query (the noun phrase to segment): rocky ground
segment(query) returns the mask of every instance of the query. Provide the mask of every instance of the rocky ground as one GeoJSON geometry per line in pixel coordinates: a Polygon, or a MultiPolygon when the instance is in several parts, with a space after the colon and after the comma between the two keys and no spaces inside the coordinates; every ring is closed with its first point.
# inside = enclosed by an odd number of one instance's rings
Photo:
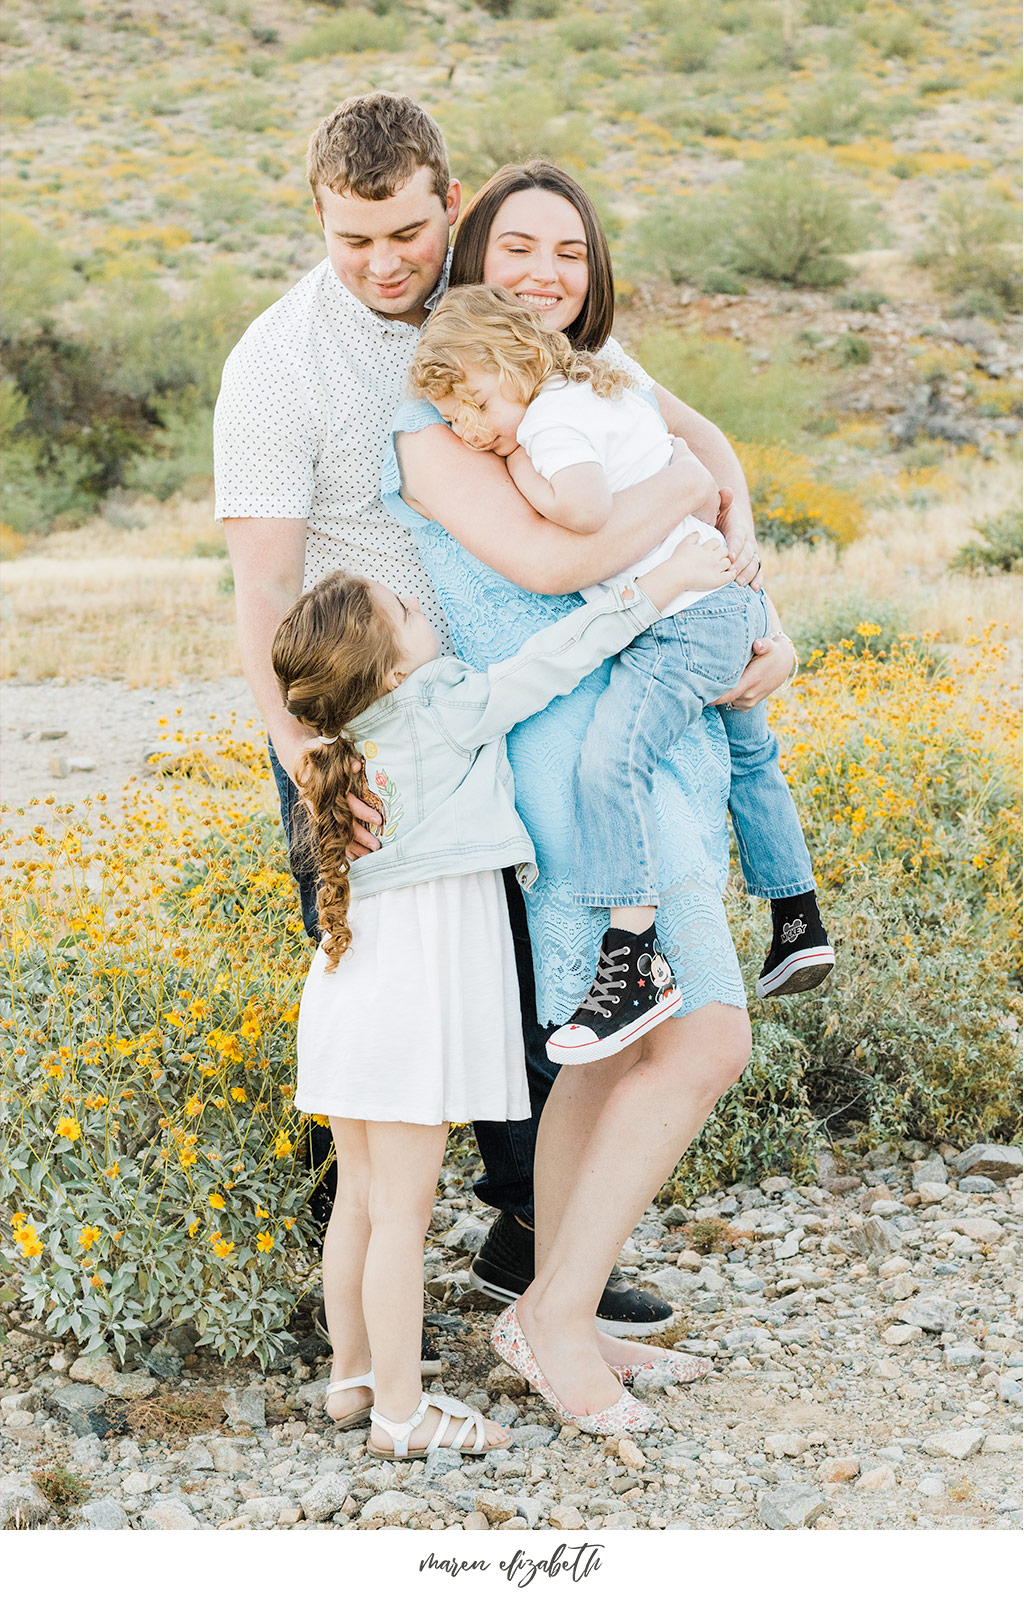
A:
{"type": "MultiPolygon", "coordinates": [[[[244,678],[226,676],[212,682],[184,681],[174,686],[135,688],[107,679],[59,680],[30,684],[6,683],[0,691],[0,744],[4,753],[0,775],[0,801],[12,808],[23,808],[32,822],[47,820],[51,810],[39,803],[51,794],[63,805],[105,792],[108,812],[119,812],[123,787],[130,778],[159,777],[145,759],[166,733],[160,719],[173,723],[180,707],[182,728],[224,727],[234,715],[240,732],[258,714],[244,678]]],[[[248,733],[256,742],[263,742],[262,725],[254,721],[248,733]]]]}
{"type": "Polygon", "coordinates": [[[510,1447],[476,1461],[442,1450],[427,1462],[391,1465],[367,1457],[364,1429],[337,1432],[322,1412],[328,1353],[306,1304],[293,1324],[297,1352],[274,1370],[219,1366],[195,1348],[189,1327],[174,1328],[123,1365],[55,1341],[16,1309],[6,1309],[0,1401],[0,1526],[117,1529],[280,1528],[651,1528],[1007,1529],[1020,1526],[1021,1371],[1019,1305],[1021,1150],[888,1145],[858,1157],[851,1141],[821,1152],[817,1184],[796,1186],[780,1175],[699,1198],[693,1207],[650,1208],[623,1252],[624,1271],[658,1290],[681,1311],[672,1343],[714,1359],[713,1375],[696,1385],[640,1388],[665,1420],[659,1434],[594,1439],[558,1423],[509,1368],[496,1364],[486,1342],[494,1308],[468,1285],[467,1261],[492,1216],[470,1197],[468,1169],[446,1168],[426,1257],[427,1325],[447,1364],[445,1386],[512,1428],[510,1447]]]}

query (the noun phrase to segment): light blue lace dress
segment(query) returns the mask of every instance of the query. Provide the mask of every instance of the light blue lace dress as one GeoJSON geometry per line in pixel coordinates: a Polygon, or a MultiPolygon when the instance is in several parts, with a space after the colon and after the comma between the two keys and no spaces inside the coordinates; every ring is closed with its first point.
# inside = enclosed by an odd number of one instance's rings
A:
{"type": "MultiPolygon", "coordinates": [[[[684,998],[681,1015],[713,1002],[745,1006],[744,989],[721,898],[728,870],[727,803],[730,777],[728,747],[719,712],[709,709],[668,752],[656,772],[653,795],[661,846],[661,883],[657,926],[684,998]]],[[[571,837],[577,825],[573,775],[582,741],[609,672],[607,663],[576,688],[512,730],[506,743],[516,785],[516,806],[536,846],[539,877],[525,896],[536,977],[538,1022],[557,1026],[568,1020],[590,987],[608,918],[604,910],[574,906],[569,876],[571,837]]],[[[391,439],[383,466],[382,495],[389,512],[415,532],[421,558],[447,617],[457,655],[479,670],[513,653],[533,634],[582,603],[580,595],[556,596],[530,593],[483,565],[440,526],[410,508],[401,497],[399,468],[391,439]]],[[[411,401],[401,405],[393,424],[394,433],[415,432],[444,420],[430,402],[411,401]]]]}

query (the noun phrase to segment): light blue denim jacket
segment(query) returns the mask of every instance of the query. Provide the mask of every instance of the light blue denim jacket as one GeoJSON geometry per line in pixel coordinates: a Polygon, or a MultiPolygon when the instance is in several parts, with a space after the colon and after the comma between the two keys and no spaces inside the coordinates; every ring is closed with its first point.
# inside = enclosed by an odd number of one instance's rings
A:
{"type": "Polygon", "coordinates": [[[440,657],[417,669],[396,689],[351,722],[348,730],[365,764],[362,798],[378,811],[381,849],[352,862],[349,877],[353,898],[434,879],[515,865],[524,888],[537,876],[534,846],[515,809],[514,781],[505,750],[505,733],[559,696],[570,694],[580,681],[659,618],[660,612],[634,582],[621,579],[593,600],[534,635],[518,653],[481,672],[452,657],[440,657]]]}

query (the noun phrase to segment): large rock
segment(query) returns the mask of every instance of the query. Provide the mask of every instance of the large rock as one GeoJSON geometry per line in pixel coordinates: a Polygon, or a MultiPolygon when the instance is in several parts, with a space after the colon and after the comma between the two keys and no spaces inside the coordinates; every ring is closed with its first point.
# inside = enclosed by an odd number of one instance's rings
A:
{"type": "Polygon", "coordinates": [[[138,1359],[158,1378],[169,1380],[175,1380],[180,1377],[184,1369],[183,1357],[170,1342],[160,1341],[150,1349],[139,1349],[138,1359]]]}
{"type": "Polygon", "coordinates": [[[261,1384],[253,1383],[239,1393],[228,1393],[225,1400],[225,1410],[228,1420],[232,1426],[248,1426],[254,1429],[262,1429],[266,1428],[265,1403],[265,1390],[261,1384]]]}
{"type": "Polygon", "coordinates": [[[962,1429],[933,1434],[924,1439],[922,1446],[926,1453],[962,1461],[979,1450],[985,1438],[985,1431],[977,1429],[962,1429]]]}
{"type": "Polygon", "coordinates": [[[122,1508],[117,1502],[109,1498],[90,1501],[80,1507],[78,1514],[79,1523],[87,1529],[109,1531],[121,1531],[130,1528],[129,1520],[122,1508]]]}
{"type": "Polygon", "coordinates": [[[295,1399],[298,1404],[307,1406],[319,1412],[323,1409],[330,1375],[326,1374],[300,1386],[295,1393],[295,1399]]]}
{"type": "Polygon", "coordinates": [[[317,1523],[325,1521],[341,1509],[351,1490],[352,1477],[336,1472],[328,1472],[320,1475],[312,1486],[301,1498],[302,1509],[307,1521],[317,1523]]]}
{"type": "Polygon", "coordinates": [[[388,1490],[371,1497],[363,1507],[360,1513],[360,1521],[381,1521],[386,1526],[403,1526],[414,1514],[429,1511],[428,1502],[398,1490],[388,1490]]]}
{"type": "Polygon", "coordinates": [[[917,1190],[921,1183],[938,1184],[947,1184],[948,1172],[945,1163],[940,1155],[935,1154],[914,1166],[914,1185],[917,1190]]]}
{"type": "Polygon", "coordinates": [[[872,1260],[887,1260],[898,1254],[902,1242],[899,1230],[878,1216],[869,1216],[861,1228],[852,1230],[850,1234],[850,1243],[861,1254],[872,1260]]]}
{"type": "Polygon", "coordinates": [[[36,1484],[30,1482],[25,1484],[15,1477],[0,1478],[0,1529],[13,1529],[34,1527],[45,1521],[50,1514],[51,1506],[36,1484]]]}
{"type": "Polygon", "coordinates": [[[694,1278],[688,1273],[671,1266],[666,1266],[656,1271],[644,1274],[640,1280],[643,1285],[648,1285],[672,1303],[677,1304],[683,1302],[692,1292],[694,1285],[694,1278]]]}
{"type": "Polygon", "coordinates": [[[52,1391],[49,1400],[50,1406],[63,1416],[74,1432],[80,1436],[91,1433],[101,1438],[124,1430],[124,1410],[96,1385],[76,1383],[52,1391]]]}
{"type": "Polygon", "coordinates": [[[759,1498],[758,1509],[762,1522],[770,1529],[794,1529],[811,1526],[827,1508],[828,1502],[819,1490],[807,1485],[797,1484],[785,1484],[763,1492],[759,1498]]]}
{"type": "Polygon", "coordinates": [[[488,1396],[493,1399],[506,1395],[512,1400],[529,1394],[529,1385],[526,1379],[502,1362],[489,1371],[485,1380],[485,1386],[488,1396]]]}
{"type": "Polygon", "coordinates": [[[1005,1229],[991,1217],[971,1217],[970,1218],[954,1220],[951,1225],[952,1230],[960,1233],[973,1241],[985,1244],[996,1244],[1001,1242],[1005,1235],[1005,1229]]]}
{"type": "Polygon", "coordinates": [[[1022,1152],[1020,1147],[989,1144],[976,1144],[952,1160],[952,1167],[958,1177],[979,1175],[997,1179],[1006,1179],[1022,1175],[1022,1152]]]}
{"type": "Polygon", "coordinates": [[[202,1525],[192,1512],[181,1500],[174,1498],[167,1498],[154,1501],[140,1518],[139,1526],[143,1529],[165,1531],[192,1531],[200,1529],[202,1525]]]}
{"type": "Polygon", "coordinates": [[[220,1473],[232,1474],[244,1471],[246,1464],[245,1454],[236,1445],[225,1439],[211,1439],[209,1445],[215,1469],[220,1473]]]}
{"type": "Polygon", "coordinates": [[[895,1490],[897,1483],[896,1475],[892,1467],[887,1464],[882,1464],[861,1474],[857,1481],[856,1488],[870,1492],[887,1491],[895,1490]]]}
{"type": "Polygon", "coordinates": [[[918,1296],[903,1305],[899,1313],[899,1318],[902,1322],[917,1326],[928,1332],[940,1332],[953,1325],[956,1319],[956,1307],[946,1300],[936,1297],[918,1296]]]}
{"type": "Polygon", "coordinates": [[[489,1231],[487,1222],[472,1214],[463,1214],[445,1236],[443,1242],[446,1248],[474,1253],[481,1248],[489,1231]]]}
{"type": "Polygon", "coordinates": [[[477,1492],[475,1499],[475,1510],[484,1514],[487,1518],[489,1526],[498,1526],[516,1515],[516,1503],[513,1497],[486,1488],[477,1492]]]}

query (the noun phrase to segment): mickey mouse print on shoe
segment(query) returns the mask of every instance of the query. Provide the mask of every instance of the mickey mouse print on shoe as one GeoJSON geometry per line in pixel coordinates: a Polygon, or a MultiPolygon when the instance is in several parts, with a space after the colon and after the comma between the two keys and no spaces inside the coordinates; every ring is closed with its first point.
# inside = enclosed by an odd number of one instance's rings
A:
{"type": "Polygon", "coordinates": [[[586,1063],[612,1056],[651,1030],[680,1007],[682,999],[658,939],[655,926],[640,934],[610,926],[602,941],[597,972],[587,995],[569,1022],[557,1030],[546,1043],[547,1057],[558,1064],[586,1063]]]}

